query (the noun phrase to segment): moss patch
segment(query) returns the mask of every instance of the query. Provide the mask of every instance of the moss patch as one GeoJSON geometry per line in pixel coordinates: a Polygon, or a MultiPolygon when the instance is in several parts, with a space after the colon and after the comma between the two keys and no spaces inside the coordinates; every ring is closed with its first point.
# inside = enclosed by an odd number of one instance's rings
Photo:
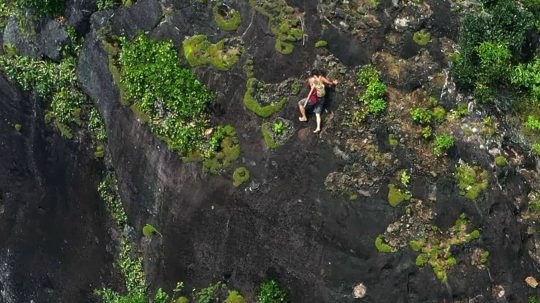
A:
{"type": "Polygon", "coordinates": [[[291,121],[279,117],[273,121],[263,123],[262,128],[261,126],[263,136],[268,147],[271,148],[276,148],[281,146],[293,135],[294,131],[293,125],[291,121]]]}
{"type": "Polygon", "coordinates": [[[239,47],[228,45],[228,40],[224,39],[214,44],[209,42],[206,35],[196,35],[184,40],[183,45],[184,54],[190,65],[194,67],[207,64],[211,64],[217,69],[223,71],[229,70],[231,68],[239,61],[240,51],[239,47]]]}
{"type": "Polygon", "coordinates": [[[386,243],[385,243],[383,235],[378,235],[375,241],[375,245],[378,251],[384,253],[391,253],[397,251],[397,250],[386,243]]]}
{"type": "Polygon", "coordinates": [[[223,30],[228,31],[234,31],[240,26],[241,22],[241,16],[240,12],[227,6],[223,4],[213,6],[213,12],[214,18],[219,27],[223,30]]]}
{"type": "Polygon", "coordinates": [[[427,45],[431,40],[431,33],[428,31],[424,29],[423,29],[419,31],[418,31],[413,34],[413,39],[418,45],[423,46],[427,45]]]}
{"type": "Polygon", "coordinates": [[[315,43],[315,47],[319,48],[326,47],[328,44],[329,43],[325,40],[320,40],[315,43]]]}
{"type": "Polygon", "coordinates": [[[289,98],[283,98],[275,103],[262,106],[255,98],[256,90],[256,85],[259,83],[257,79],[253,78],[249,78],[247,82],[247,90],[244,96],[244,103],[247,108],[259,116],[264,118],[268,117],[282,109],[286,104],[289,98]]]}
{"type": "MultiPolygon", "coordinates": [[[[235,161],[239,158],[241,152],[240,145],[235,129],[232,126],[228,125],[223,127],[223,131],[224,135],[219,144],[219,147],[212,157],[203,161],[203,166],[205,170],[211,173],[216,174],[220,172],[224,169],[228,167],[235,161]]],[[[197,154],[192,156],[197,157],[197,154]]]]}
{"type": "Polygon", "coordinates": [[[238,187],[249,180],[250,178],[250,173],[248,169],[244,167],[240,167],[236,169],[233,174],[233,185],[236,187],[238,187]]]}
{"type": "Polygon", "coordinates": [[[458,183],[458,186],[461,191],[461,194],[467,198],[474,201],[479,197],[480,193],[488,188],[489,184],[489,179],[487,171],[478,166],[474,166],[464,163],[459,166],[455,174],[455,177],[458,183]]]}
{"type": "Polygon", "coordinates": [[[388,187],[389,192],[388,193],[388,202],[389,202],[391,206],[395,207],[399,205],[402,202],[406,200],[410,200],[412,197],[411,193],[408,191],[399,189],[398,187],[393,184],[389,184],[388,187]]]}
{"type": "Polygon", "coordinates": [[[297,14],[296,9],[288,5],[285,0],[275,0],[271,1],[265,0],[249,0],[250,5],[259,13],[269,18],[272,33],[276,36],[275,50],[283,54],[289,54],[293,52],[294,48],[293,43],[302,39],[304,34],[302,28],[300,19],[297,14]]]}
{"type": "Polygon", "coordinates": [[[495,158],[495,163],[496,165],[501,167],[504,166],[508,165],[508,160],[503,156],[501,155],[495,158]]]}
{"type": "Polygon", "coordinates": [[[457,264],[457,259],[451,253],[452,246],[469,242],[480,237],[480,230],[475,230],[468,232],[470,225],[468,219],[465,214],[461,214],[452,227],[445,233],[441,232],[438,228],[434,227],[431,235],[424,239],[410,242],[411,248],[422,253],[416,258],[416,264],[421,267],[428,263],[432,268],[437,278],[443,282],[446,282],[448,278],[448,271],[457,264]]]}

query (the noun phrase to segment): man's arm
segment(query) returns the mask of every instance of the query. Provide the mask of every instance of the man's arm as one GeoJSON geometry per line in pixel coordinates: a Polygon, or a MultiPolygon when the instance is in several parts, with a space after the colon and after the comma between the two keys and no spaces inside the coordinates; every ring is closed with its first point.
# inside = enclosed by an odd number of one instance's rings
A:
{"type": "Polygon", "coordinates": [[[304,108],[307,104],[307,101],[308,103],[310,97],[312,93],[315,88],[313,87],[312,86],[308,95],[305,100],[304,105],[303,103],[304,108]]]}
{"type": "Polygon", "coordinates": [[[332,81],[323,76],[321,76],[321,79],[323,83],[330,85],[336,85],[340,82],[337,80],[332,80],[332,81]]]}

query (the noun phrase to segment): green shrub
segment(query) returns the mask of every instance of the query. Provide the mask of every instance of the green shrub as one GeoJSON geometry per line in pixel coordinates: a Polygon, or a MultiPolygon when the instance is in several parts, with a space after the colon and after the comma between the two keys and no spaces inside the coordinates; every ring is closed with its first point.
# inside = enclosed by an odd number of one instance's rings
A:
{"type": "Polygon", "coordinates": [[[233,174],[233,185],[236,187],[238,187],[249,180],[250,178],[250,173],[248,169],[244,167],[240,167],[236,169],[233,174]]]}
{"type": "Polygon", "coordinates": [[[441,136],[436,136],[434,144],[434,154],[438,157],[445,155],[446,155],[447,151],[453,147],[454,145],[454,139],[452,135],[439,135],[441,136]]]}
{"type": "Polygon", "coordinates": [[[530,115],[529,114],[527,121],[525,125],[526,127],[531,129],[535,131],[540,131],[540,119],[538,119],[530,115]]]}
{"type": "Polygon", "coordinates": [[[508,75],[501,74],[501,70],[507,69],[508,55],[509,53],[514,61],[524,60],[524,56],[522,51],[528,48],[528,34],[535,26],[534,18],[531,13],[522,9],[517,1],[498,0],[492,5],[485,7],[485,12],[472,14],[464,18],[461,26],[459,43],[461,51],[454,61],[452,72],[457,83],[462,86],[472,88],[478,82],[485,82],[491,85],[491,81],[507,82],[508,75]]]}
{"type": "Polygon", "coordinates": [[[139,35],[132,42],[123,37],[120,38],[121,46],[119,61],[123,77],[121,81],[126,91],[126,98],[133,101],[133,108],[138,110],[147,118],[153,132],[167,143],[170,150],[178,152],[182,155],[205,149],[206,141],[203,134],[205,129],[209,128],[205,112],[208,103],[216,96],[203,85],[189,69],[181,66],[178,55],[171,42],[167,41],[154,41],[144,35],[139,35]]]}
{"type": "Polygon", "coordinates": [[[535,296],[529,296],[528,299],[528,303],[540,303],[540,299],[539,299],[535,296]]]}
{"type": "Polygon", "coordinates": [[[424,29],[423,29],[419,31],[418,31],[413,34],[413,39],[418,45],[423,46],[427,45],[431,40],[431,33],[428,31],[424,29]]]}
{"type": "Polygon", "coordinates": [[[432,112],[427,108],[421,107],[417,107],[416,109],[415,107],[411,113],[411,117],[413,121],[419,124],[424,125],[430,124],[432,119],[432,112]]]}
{"type": "Polygon", "coordinates": [[[497,42],[485,41],[475,48],[480,60],[480,68],[482,72],[479,76],[478,80],[482,83],[494,83],[500,81],[506,81],[508,77],[508,73],[511,65],[512,54],[505,43],[497,42]]]}
{"type": "Polygon", "coordinates": [[[387,87],[384,83],[380,81],[380,74],[372,65],[368,65],[363,67],[360,71],[357,76],[357,80],[360,85],[366,86],[366,89],[363,95],[359,96],[359,100],[364,103],[366,107],[366,111],[370,114],[379,115],[385,112],[387,107],[386,98],[387,91],[387,87]]]}
{"type": "Polygon", "coordinates": [[[431,126],[427,125],[429,126],[425,126],[422,130],[422,138],[423,136],[426,140],[427,139],[431,138],[433,134],[433,130],[431,126]]]}
{"type": "Polygon", "coordinates": [[[235,31],[240,26],[241,22],[241,16],[240,12],[234,9],[230,9],[225,5],[221,4],[213,7],[213,12],[214,18],[216,22],[221,29],[225,31],[235,31]]]}
{"type": "Polygon", "coordinates": [[[279,283],[275,280],[270,280],[263,282],[260,286],[260,290],[257,296],[257,303],[278,303],[285,302],[283,303],[289,302],[288,296],[286,292],[280,287],[279,283]]]}
{"type": "Polygon", "coordinates": [[[375,82],[380,80],[380,73],[374,66],[370,65],[365,65],[367,66],[362,67],[357,76],[357,81],[359,85],[366,86],[371,82],[375,82]]]}
{"type": "Polygon", "coordinates": [[[526,64],[521,64],[515,67],[511,72],[511,83],[522,87],[528,90],[530,95],[530,99],[534,104],[538,104],[540,101],[540,59],[536,59],[526,64]]]}

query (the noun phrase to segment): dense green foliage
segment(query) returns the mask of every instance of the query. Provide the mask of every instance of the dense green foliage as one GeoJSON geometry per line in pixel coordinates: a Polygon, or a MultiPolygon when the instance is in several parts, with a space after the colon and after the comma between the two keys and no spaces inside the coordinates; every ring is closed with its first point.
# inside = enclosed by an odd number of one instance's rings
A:
{"type": "Polygon", "coordinates": [[[358,84],[367,87],[363,95],[359,96],[359,100],[365,105],[367,113],[375,115],[379,115],[386,111],[387,106],[386,101],[387,87],[380,79],[380,72],[370,65],[365,65],[360,71],[357,76],[357,80],[358,84]]]}
{"type": "Polygon", "coordinates": [[[168,143],[170,150],[176,151],[182,155],[198,152],[204,155],[209,149],[209,138],[204,137],[204,131],[209,128],[208,119],[205,113],[208,104],[214,97],[214,93],[208,90],[195,76],[191,71],[181,65],[178,55],[170,41],[155,41],[144,35],[140,35],[131,41],[121,36],[120,40],[122,48],[119,57],[121,68],[122,78],[121,82],[126,91],[126,98],[133,102],[132,108],[141,112],[148,121],[154,133],[168,143]]]}
{"type": "Polygon", "coordinates": [[[520,6],[517,0],[495,0],[484,3],[484,12],[469,15],[463,21],[460,34],[460,51],[454,62],[452,72],[457,83],[463,87],[474,88],[476,98],[483,102],[491,101],[497,90],[510,84],[510,75],[516,64],[528,61],[535,49],[531,49],[530,38],[530,32],[535,30],[535,20],[533,14],[520,6]]]}
{"type": "Polygon", "coordinates": [[[226,303],[245,303],[246,301],[245,299],[238,291],[234,290],[230,292],[225,302],[226,303]]]}
{"type": "Polygon", "coordinates": [[[275,280],[269,280],[262,283],[261,282],[259,294],[257,296],[258,303],[274,303],[289,302],[288,296],[286,292],[280,287],[279,283],[275,280]]]}
{"type": "Polygon", "coordinates": [[[118,193],[119,192],[118,183],[117,179],[114,173],[108,172],[105,177],[98,187],[98,192],[101,198],[105,201],[107,209],[109,213],[112,217],[120,229],[124,229],[127,224],[127,215],[124,210],[121,199],[118,193]]]}
{"type": "Polygon", "coordinates": [[[64,12],[65,5],[64,0],[14,0],[16,6],[20,9],[27,9],[31,11],[38,16],[50,16],[52,17],[62,15],[64,12]]]}

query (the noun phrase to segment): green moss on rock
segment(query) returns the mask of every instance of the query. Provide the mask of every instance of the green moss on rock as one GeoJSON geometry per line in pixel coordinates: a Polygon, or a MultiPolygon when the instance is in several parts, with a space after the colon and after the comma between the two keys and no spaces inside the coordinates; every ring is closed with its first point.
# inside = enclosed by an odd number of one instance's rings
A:
{"type": "Polygon", "coordinates": [[[488,188],[489,184],[489,179],[487,171],[478,166],[474,166],[464,163],[458,167],[456,172],[455,177],[458,183],[458,186],[461,191],[461,194],[467,198],[474,201],[479,197],[480,193],[488,188]]]}
{"type": "Polygon", "coordinates": [[[214,44],[209,41],[208,40],[206,35],[195,35],[184,40],[183,45],[184,54],[190,65],[194,67],[207,64],[211,64],[217,69],[223,71],[229,70],[231,68],[238,62],[240,54],[240,49],[237,47],[233,47],[226,45],[226,39],[221,40],[214,44]]]}
{"type": "Polygon", "coordinates": [[[254,97],[255,89],[254,85],[257,80],[254,78],[249,78],[247,82],[247,88],[246,92],[244,96],[244,105],[250,110],[259,116],[266,118],[272,115],[282,109],[286,104],[289,98],[283,98],[279,101],[275,103],[263,106],[262,107],[254,97]]]}
{"type": "Polygon", "coordinates": [[[508,165],[508,160],[503,156],[501,155],[495,158],[495,163],[496,165],[501,167],[504,166],[508,165]]]}
{"type": "Polygon", "coordinates": [[[423,46],[427,45],[431,40],[431,33],[428,31],[424,29],[421,30],[416,32],[415,32],[413,36],[413,39],[418,45],[423,46]]]}
{"type": "Polygon", "coordinates": [[[241,151],[240,147],[240,143],[237,136],[236,131],[233,126],[227,125],[223,127],[223,133],[224,135],[219,144],[219,148],[213,155],[213,156],[203,161],[203,166],[205,170],[211,173],[216,174],[220,172],[224,169],[228,167],[235,161],[239,158],[241,151]]]}
{"type": "Polygon", "coordinates": [[[240,26],[241,22],[241,15],[239,11],[230,8],[225,5],[221,4],[213,7],[213,12],[214,18],[219,27],[223,30],[228,31],[235,31],[240,26]]]}
{"type": "Polygon", "coordinates": [[[315,43],[315,47],[319,48],[326,47],[328,44],[329,43],[325,40],[320,40],[315,43]]]}
{"type": "Polygon", "coordinates": [[[383,235],[378,235],[375,241],[375,245],[378,251],[384,253],[391,253],[396,251],[396,249],[386,243],[385,243],[383,235]]]}
{"type": "Polygon", "coordinates": [[[250,173],[248,169],[244,167],[240,167],[236,169],[233,174],[233,185],[236,187],[238,187],[249,180],[250,178],[250,173]]]}
{"type": "Polygon", "coordinates": [[[388,193],[388,202],[389,202],[391,206],[395,207],[399,205],[402,202],[406,200],[410,200],[412,197],[411,193],[407,191],[402,190],[398,188],[393,184],[389,184],[388,187],[389,192],[388,193]]]}
{"type": "Polygon", "coordinates": [[[275,0],[271,1],[265,0],[249,0],[250,5],[259,13],[269,18],[272,33],[276,36],[276,42],[275,47],[276,51],[286,55],[292,53],[294,49],[293,43],[301,40],[304,34],[300,20],[296,13],[296,9],[288,5],[285,0],[275,0]]]}

